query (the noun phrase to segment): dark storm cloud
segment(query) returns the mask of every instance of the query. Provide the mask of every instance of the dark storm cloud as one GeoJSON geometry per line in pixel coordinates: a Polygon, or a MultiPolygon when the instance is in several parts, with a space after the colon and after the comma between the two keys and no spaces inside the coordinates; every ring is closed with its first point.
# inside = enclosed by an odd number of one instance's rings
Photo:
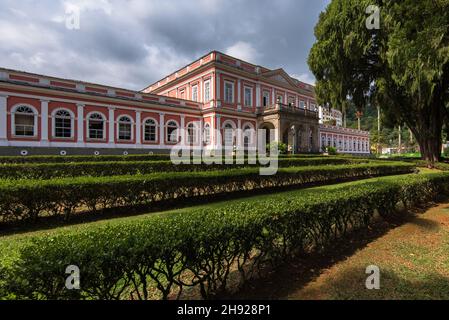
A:
{"type": "Polygon", "coordinates": [[[28,0],[3,0],[0,5],[1,66],[64,77],[73,78],[136,89],[140,89],[198,57],[214,49],[232,54],[255,63],[273,68],[283,67],[286,71],[305,80],[313,81],[307,65],[308,52],[314,40],[313,29],[320,13],[330,0],[279,0],[275,1],[263,0],[104,0],[99,1],[83,0],[38,1],[28,0]],[[66,10],[75,6],[81,10],[80,30],[68,30],[65,26],[66,10]]]}

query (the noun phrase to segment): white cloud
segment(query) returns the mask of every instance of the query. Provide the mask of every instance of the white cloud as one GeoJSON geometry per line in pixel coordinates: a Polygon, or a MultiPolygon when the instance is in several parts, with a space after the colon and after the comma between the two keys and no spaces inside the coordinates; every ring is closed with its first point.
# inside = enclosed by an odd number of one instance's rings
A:
{"type": "Polygon", "coordinates": [[[304,74],[296,75],[294,74],[290,76],[298,80],[308,84],[315,85],[316,81],[316,80],[313,75],[312,75],[309,73],[302,73],[304,74]]]}
{"type": "Polygon", "coordinates": [[[225,53],[236,58],[241,59],[248,62],[255,63],[255,61],[259,58],[259,54],[256,49],[253,48],[251,44],[247,42],[239,41],[225,50],[225,53]]]}

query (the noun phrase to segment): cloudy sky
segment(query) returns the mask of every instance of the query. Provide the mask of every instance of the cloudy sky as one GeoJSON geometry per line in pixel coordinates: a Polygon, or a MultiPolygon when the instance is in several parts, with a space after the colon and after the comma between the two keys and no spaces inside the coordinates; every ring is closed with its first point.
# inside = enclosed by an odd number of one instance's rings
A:
{"type": "Polygon", "coordinates": [[[314,81],[306,62],[309,50],[314,41],[313,29],[321,12],[331,0],[92,0],[0,0],[0,66],[15,69],[139,90],[212,50],[218,50],[251,62],[271,68],[283,67],[289,74],[307,82],[314,81]],[[79,12],[79,29],[77,23],[77,12],[79,12]]]}

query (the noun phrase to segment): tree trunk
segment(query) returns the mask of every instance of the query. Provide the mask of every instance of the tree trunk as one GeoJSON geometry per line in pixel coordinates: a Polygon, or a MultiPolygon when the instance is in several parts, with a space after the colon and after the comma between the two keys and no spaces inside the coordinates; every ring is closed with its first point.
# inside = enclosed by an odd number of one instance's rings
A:
{"type": "Polygon", "coordinates": [[[421,136],[418,140],[420,146],[422,157],[422,158],[428,162],[428,166],[429,168],[433,168],[435,162],[439,162],[441,157],[441,149],[442,145],[441,140],[440,138],[434,138],[426,136],[421,136]]]}

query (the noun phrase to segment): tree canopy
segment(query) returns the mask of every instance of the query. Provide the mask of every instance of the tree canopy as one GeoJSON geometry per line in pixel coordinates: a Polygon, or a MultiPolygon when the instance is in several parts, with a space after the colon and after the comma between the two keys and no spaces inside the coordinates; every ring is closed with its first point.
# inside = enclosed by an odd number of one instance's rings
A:
{"type": "Polygon", "coordinates": [[[329,103],[333,106],[345,109],[349,102],[361,109],[368,103],[380,106],[384,115],[393,123],[405,124],[411,129],[419,144],[424,157],[431,162],[439,160],[441,148],[441,135],[444,122],[449,122],[449,0],[333,0],[321,15],[315,30],[316,41],[310,53],[309,64],[317,80],[316,91],[318,101],[322,104],[329,103]],[[370,19],[367,8],[374,3],[379,9],[380,24],[378,29],[367,28],[367,23],[370,19]]]}

